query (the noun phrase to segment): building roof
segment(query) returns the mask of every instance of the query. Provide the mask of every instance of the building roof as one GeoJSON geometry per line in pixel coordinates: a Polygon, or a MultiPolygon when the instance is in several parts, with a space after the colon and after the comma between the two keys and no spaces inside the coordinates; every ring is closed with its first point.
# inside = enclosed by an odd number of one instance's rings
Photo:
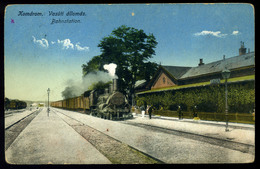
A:
{"type": "Polygon", "coordinates": [[[175,66],[166,66],[162,65],[163,68],[171,74],[174,78],[178,79],[183,75],[189,70],[191,69],[191,67],[187,67],[175,66]]]}
{"type": "MultiPolygon", "coordinates": [[[[241,69],[255,66],[255,54],[254,52],[250,52],[245,54],[228,58],[224,58],[221,60],[205,64],[195,67],[191,67],[171,66],[161,65],[158,70],[150,81],[145,83],[140,82],[136,84],[136,87],[144,87],[145,84],[147,84],[146,87],[147,88],[151,87],[158,79],[159,75],[160,75],[161,71],[164,71],[171,79],[175,81],[187,79],[192,78],[199,78],[199,77],[204,75],[208,75],[221,72],[226,68],[232,71],[233,70],[241,69]]],[[[234,80],[241,81],[237,79],[236,79],[234,80]]],[[[186,86],[180,85],[184,87],[186,86]]]]}
{"type": "Polygon", "coordinates": [[[239,68],[251,66],[255,65],[255,53],[253,52],[233,57],[224,59],[210,63],[195,67],[193,67],[190,69],[179,78],[182,79],[194,77],[201,75],[206,74],[221,72],[225,67],[230,70],[239,68]]]}
{"type": "MultiPolygon", "coordinates": [[[[141,94],[152,93],[165,91],[169,91],[182,89],[189,88],[198,87],[202,87],[211,85],[209,81],[205,82],[202,82],[191,84],[176,86],[174,86],[163,88],[153,89],[145,91],[139,92],[138,91],[137,95],[141,94]]],[[[256,80],[255,79],[255,75],[250,75],[241,77],[230,78],[228,81],[229,84],[234,83],[247,82],[256,80]]],[[[220,83],[222,86],[225,82],[223,78],[220,82],[220,83]]]]}
{"type": "Polygon", "coordinates": [[[174,66],[160,65],[158,69],[151,80],[147,82],[146,83],[148,88],[152,86],[155,81],[156,81],[159,76],[162,70],[163,71],[170,77],[168,78],[170,78],[174,81],[179,79],[185,72],[188,72],[186,71],[192,68],[190,67],[174,66]]]}

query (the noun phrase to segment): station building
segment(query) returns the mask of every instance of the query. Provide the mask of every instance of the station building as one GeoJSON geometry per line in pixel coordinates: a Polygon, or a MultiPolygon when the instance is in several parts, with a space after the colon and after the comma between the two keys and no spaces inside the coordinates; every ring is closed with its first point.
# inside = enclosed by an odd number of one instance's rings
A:
{"type": "Polygon", "coordinates": [[[152,79],[148,82],[143,81],[139,81],[136,85],[136,94],[139,95],[170,90],[174,90],[183,88],[198,87],[211,85],[215,83],[223,83],[224,81],[221,73],[225,68],[230,70],[231,74],[229,80],[228,78],[228,83],[242,83],[255,80],[255,52],[249,52],[251,51],[246,49],[243,42],[241,42],[241,46],[239,49],[239,55],[234,57],[226,58],[224,54],[223,59],[213,62],[205,64],[201,58],[199,61],[198,66],[194,67],[170,66],[160,65],[157,71],[152,79]]]}

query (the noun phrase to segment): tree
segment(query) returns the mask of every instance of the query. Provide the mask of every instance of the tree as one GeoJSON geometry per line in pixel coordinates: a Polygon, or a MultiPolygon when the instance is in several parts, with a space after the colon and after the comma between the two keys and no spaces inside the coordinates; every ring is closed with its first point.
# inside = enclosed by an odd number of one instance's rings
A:
{"type": "Polygon", "coordinates": [[[144,80],[148,81],[152,78],[154,74],[157,70],[158,68],[158,64],[153,62],[149,62],[151,61],[147,62],[144,64],[143,65],[143,69],[139,70],[141,72],[137,72],[139,73],[139,77],[138,75],[137,79],[138,77],[137,81],[138,80],[146,79],[144,80]]]}
{"type": "Polygon", "coordinates": [[[90,73],[92,72],[93,73],[102,69],[103,68],[102,61],[100,56],[94,56],[88,63],[87,61],[87,65],[85,64],[82,65],[82,68],[83,76],[85,76],[90,73]]]}
{"type": "Polygon", "coordinates": [[[154,48],[156,47],[157,43],[153,34],[146,35],[143,30],[139,30],[124,25],[112,31],[111,35],[102,39],[98,45],[101,49],[102,55],[93,57],[87,64],[82,65],[83,76],[84,76],[92,72],[94,73],[99,70],[104,70],[103,66],[106,64],[113,63],[117,64],[116,74],[118,77],[118,87],[119,91],[123,92],[128,98],[130,102],[132,101],[131,97],[134,92],[134,88],[136,81],[144,79],[148,81],[152,78],[158,67],[156,63],[148,61],[155,53],[154,48]]]}
{"type": "Polygon", "coordinates": [[[155,53],[154,49],[157,44],[156,40],[153,34],[146,35],[143,30],[139,30],[134,28],[123,25],[116,29],[112,31],[111,35],[103,38],[98,46],[101,50],[102,54],[100,56],[103,65],[106,64],[113,63],[117,64],[116,74],[118,77],[118,84],[119,90],[125,94],[128,98],[131,103],[132,100],[132,95],[135,91],[135,84],[137,80],[143,79],[150,80],[151,77],[155,72],[157,68],[157,64],[148,61],[155,53]]]}
{"type": "Polygon", "coordinates": [[[5,97],[4,102],[4,108],[8,110],[8,109],[10,106],[10,100],[9,99],[5,97]]]}

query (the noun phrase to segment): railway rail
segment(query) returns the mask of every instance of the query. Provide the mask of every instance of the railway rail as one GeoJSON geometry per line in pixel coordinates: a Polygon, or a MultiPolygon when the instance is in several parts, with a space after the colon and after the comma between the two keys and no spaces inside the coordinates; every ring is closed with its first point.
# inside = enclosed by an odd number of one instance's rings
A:
{"type": "Polygon", "coordinates": [[[65,122],[70,126],[78,133],[94,146],[94,147],[104,155],[114,164],[163,164],[164,162],[158,159],[138,150],[133,147],[126,144],[106,134],[85,124],[84,124],[76,119],[65,114],[57,110],[51,110],[55,113],[65,122]]]}
{"type": "Polygon", "coordinates": [[[203,142],[204,142],[215,145],[220,146],[245,153],[249,153],[250,154],[255,155],[255,146],[248,144],[237,142],[231,140],[219,138],[193,133],[182,131],[171,129],[161,127],[157,126],[139,123],[127,121],[121,121],[121,123],[140,127],[144,128],[148,130],[157,131],[165,133],[179,136],[184,137],[190,139],[197,140],[203,142]]]}
{"type": "Polygon", "coordinates": [[[17,113],[20,113],[25,111],[27,109],[21,109],[19,110],[13,110],[5,111],[4,116],[5,114],[5,118],[13,115],[17,113]]]}
{"type": "MultiPolygon", "coordinates": [[[[93,127],[92,123],[88,124],[86,120],[81,120],[82,116],[83,115],[75,116],[72,114],[61,111],[63,110],[51,108],[51,113],[53,113],[57,116],[88,142],[92,145],[110,161],[114,164],[159,164],[168,163],[169,161],[157,154],[151,153],[137,146],[119,138],[120,137],[115,137],[109,132],[99,128],[93,127]]],[[[221,149],[226,148],[230,151],[234,150],[241,154],[241,152],[250,155],[255,155],[255,146],[234,141],[227,138],[217,138],[212,136],[197,134],[189,132],[181,131],[175,129],[171,129],[137,122],[127,121],[121,121],[117,122],[111,122],[118,125],[121,123],[126,125],[122,125],[128,128],[127,125],[131,125],[139,128],[143,131],[150,131],[153,133],[157,133],[160,135],[164,135],[166,134],[173,139],[175,136],[186,139],[186,142],[191,142],[198,141],[197,145],[205,143],[208,145],[217,146],[221,149]]],[[[6,138],[5,141],[5,149],[6,151],[15,139],[23,130],[38,114],[42,109],[39,109],[16,122],[10,126],[5,129],[6,138]]],[[[173,152],[177,152],[177,155],[180,147],[176,147],[170,151],[173,152]]],[[[111,131],[114,129],[110,127],[111,131]]],[[[196,161],[196,158],[192,159],[196,161]]],[[[208,153],[211,155],[213,153],[208,153]]],[[[214,152],[213,155],[214,158],[214,152]]]]}
{"type": "Polygon", "coordinates": [[[43,109],[37,109],[37,110],[22,118],[14,122],[10,125],[5,128],[5,150],[7,150],[16,138],[27,126],[42,110],[43,109]]]}
{"type": "Polygon", "coordinates": [[[119,123],[128,124],[126,125],[131,125],[147,129],[147,130],[165,133],[186,138],[203,142],[218,146],[219,146],[233,150],[239,151],[243,153],[248,153],[254,155],[255,155],[255,147],[254,145],[238,142],[231,140],[228,138],[218,138],[210,136],[204,135],[188,132],[182,131],[166,128],[161,127],[157,126],[140,123],[133,122],[129,121],[119,121],[119,123]]]}

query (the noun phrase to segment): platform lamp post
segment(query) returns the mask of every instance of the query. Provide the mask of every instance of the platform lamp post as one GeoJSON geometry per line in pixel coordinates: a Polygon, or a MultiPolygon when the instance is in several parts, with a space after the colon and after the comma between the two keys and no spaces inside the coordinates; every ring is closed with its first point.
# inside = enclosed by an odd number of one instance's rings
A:
{"type": "Polygon", "coordinates": [[[50,91],[49,87],[47,91],[48,95],[48,109],[47,107],[48,116],[49,118],[49,109],[50,111],[49,106],[49,95],[50,91]]]}
{"type": "Polygon", "coordinates": [[[225,130],[226,132],[229,131],[228,126],[228,107],[227,96],[228,92],[227,87],[227,81],[230,76],[231,73],[230,70],[229,71],[226,67],[222,72],[222,76],[225,80],[225,109],[226,123],[226,128],[225,130]]]}

